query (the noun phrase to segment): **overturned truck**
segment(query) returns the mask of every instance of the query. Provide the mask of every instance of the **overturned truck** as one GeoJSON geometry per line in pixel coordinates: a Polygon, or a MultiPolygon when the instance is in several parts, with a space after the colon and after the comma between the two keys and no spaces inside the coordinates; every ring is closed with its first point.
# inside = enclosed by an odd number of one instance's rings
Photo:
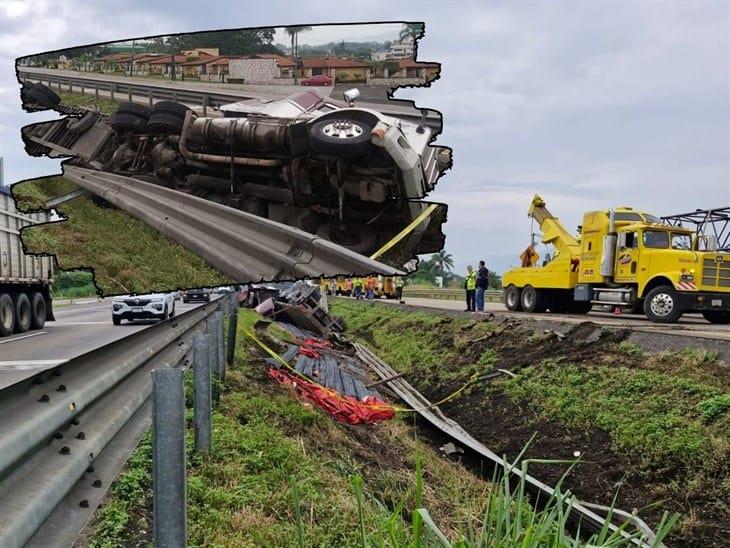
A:
{"type": "MultiPolygon", "coordinates": [[[[419,200],[428,194],[451,163],[450,149],[430,145],[435,131],[422,120],[420,125],[354,105],[356,90],[346,93],[346,102],[320,96],[316,91],[306,90],[275,100],[250,99],[215,109],[192,109],[181,103],[163,100],[150,107],[135,103],[123,103],[112,116],[76,108],[65,108],[68,118],[24,127],[23,136],[29,154],[73,158],[72,164],[141,179],[201,197],[291,226],[331,241],[369,257],[422,214],[430,204],[419,200]]],[[[441,227],[446,217],[446,206],[440,204],[383,258],[388,263],[401,266],[416,255],[441,250],[444,239],[441,227]]]]}

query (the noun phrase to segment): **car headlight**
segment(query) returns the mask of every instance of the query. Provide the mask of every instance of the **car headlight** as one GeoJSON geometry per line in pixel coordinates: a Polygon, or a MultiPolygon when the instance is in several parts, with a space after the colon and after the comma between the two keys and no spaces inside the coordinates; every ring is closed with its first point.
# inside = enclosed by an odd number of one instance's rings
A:
{"type": "Polygon", "coordinates": [[[121,304],[115,303],[114,303],[112,307],[114,311],[118,311],[121,310],[122,306],[121,304]]]}
{"type": "Polygon", "coordinates": [[[163,305],[160,301],[160,303],[155,303],[152,305],[154,309],[158,310],[162,310],[163,309],[163,305]]]}

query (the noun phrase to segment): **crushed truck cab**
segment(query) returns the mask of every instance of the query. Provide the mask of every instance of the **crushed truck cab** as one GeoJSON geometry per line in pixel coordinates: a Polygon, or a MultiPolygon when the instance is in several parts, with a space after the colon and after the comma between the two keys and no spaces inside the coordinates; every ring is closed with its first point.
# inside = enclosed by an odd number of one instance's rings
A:
{"type": "Polygon", "coordinates": [[[535,196],[528,213],[540,225],[543,243],[553,245],[556,251],[552,258],[540,266],[529,260],[530,254],[523,254],[529,264],[507,271],[503,277],[505,306],[510,310],[587,313],[594,304],[608,305],[643,311],[653,322],[666,323],[676,322],[685,312],[700,312],[711,323],[730,323],[730,253],[716,250],[716,242],[689,229],[665,224],[657,217],[628,207],[588,212],[584,216],[579,236],[573,236],[547,209],[540,196],[535,196]]]}

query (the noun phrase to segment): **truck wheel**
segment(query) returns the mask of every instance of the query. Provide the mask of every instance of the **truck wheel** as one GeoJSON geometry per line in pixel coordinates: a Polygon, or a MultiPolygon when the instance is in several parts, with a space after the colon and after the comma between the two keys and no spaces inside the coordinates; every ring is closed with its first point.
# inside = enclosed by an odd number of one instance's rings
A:
{"type": "Polygon", "coordinates": [[[116,114],[127,114],[141,118],[145,120],[149,118],[151,112],[149,107],[143,105],[127,102],[123,102],[117,109],[116,114]]]}
{"type": "Polygon", "coordinates": [[[375,123],[363,120],[359,120],[345,112],[340,116],[334,116],[322,121],[314,123],[309,129],[310,143],[313,149],[321,155],[343,158],[354,158],[366,155],[372,150],[371,133],[375,123]]]}
{"type": "Polygon", "coordinates": [[[13,301],[9,295],[3,292],[0,296],[0,336],[7,336],[13,333],[15,325],[15,309],[13,301]]]}
{"type": "Polygon", "coordinates": [[[522,311],[521,298],[521,293],[520,289],[513,285],[510,285],[505,289],[503,298],[505,307],[510,311],[522,311]]]}
{"type": "Polygon", "coordinates": [[[673,287],[666,285],[653,288],[646,296],[644,302],[644,312],[651,321],[657,323],[674,323],[681,317],[683,313],[679,308],[677,294],[673,287]]]}
{"type": "Polygon", "coordinates": [[[161,113],[172,115],[182,119],[184,119],[189,109],[186,105],[173,101],[159,101],[153,105],[151,112],[154,114],[161,113]]]}
{"type": "Polygon", "coordinates": [[[525,312],[532,313],[541,313],[546,311],[547,307],[547,301],[545,291],[535,289],[532,285],[528,285],[523,288],[520,300],[522,308],[525,312]]]}
{"type": "Polygon", "coordinates": [[[151,133],[162,134],[171,134],[180,135],[184,124],[184,119],[177,116],[161,112],[153,112],[147,123],[147,127],[151,133]]]}
{"type": "Polygon", "coordinates": [[[15,328],[16,332],[21,333],[27,332],[30,328],[32,321],[31,303],[26,293],[19,293],[16,298],[15,303],[15,328]]]}
{"type": "Polygon", "coordinates": [[[118,134],[130,133],[145,133],[147,130],[147,122],[146,120],[135,115],[123,113],[119,113],[112,116],[110,124],[114,132],[118,134]]]}
{"type": "Polygon", "coordinates": [[[709,322],[715,324],[730,324],[730,311],[714,310],[704,311],[703,310],[702,314],[705,319],[709,322]]]}
{"type": "Polygon", "coordinates": [[[40,83],[34,83],[29,86],[25,93],[30,99],[39,105],[46,108],[53,108],[60,103],[60,97],[52,90],[46,86],[40,83]]]}
{"type": "Polygon", "coordinates": [[[31,325],[32,329],[41,329],[44,327],[46,319],[46,303],[43,294],[39,292],[33,292],[30,297],[31,311],[31,325]]]}

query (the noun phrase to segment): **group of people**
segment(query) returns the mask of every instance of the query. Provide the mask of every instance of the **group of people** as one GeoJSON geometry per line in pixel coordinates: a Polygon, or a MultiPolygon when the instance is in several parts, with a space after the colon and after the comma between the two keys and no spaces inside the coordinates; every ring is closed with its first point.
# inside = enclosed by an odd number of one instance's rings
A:
{"type": "Polygon", "coordinates": [[[473,269],[472,265],[468,265],[465,282],[466,298],[466,311],[484,313],[485,303],[484,292],[488,289],[489,272],[485,265],[483,259],[479,264],[477,271],[473,269]]]}
{"type": "Polygon", "coordinates": [[[377,278],[373,276],[369,276],[363,280],[363,278],[357,277],[353,279],[353,290],[354,296],[357,300],[361,300],[364,298],[371,300],[375,298],[375,290],[377,286],[377,278]]]}

